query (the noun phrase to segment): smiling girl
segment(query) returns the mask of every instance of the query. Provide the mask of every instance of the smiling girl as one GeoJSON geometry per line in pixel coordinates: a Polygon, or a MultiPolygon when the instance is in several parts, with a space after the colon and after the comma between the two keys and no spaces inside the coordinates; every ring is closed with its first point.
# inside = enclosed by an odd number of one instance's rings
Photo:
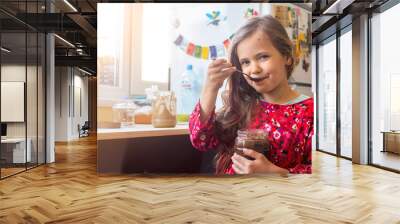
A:
{"type": "Polygon", "coordinates": [[[311,141],[313,133],[313,99],[298,93],[289,86],[288,79],[292,73],[294,65],[294,60],[292,50],[292,44],[284,28],[277,20],[270,16],[250,18],[247,23],[236,32],[230,48],[230,61],[223,59],[214,60],[209,66],[207,76],[200,100],[191,115],[189,123],[190,136],[193,146],[199,150],[204,151],[212,149],[218,150],[215,158],[217,174],[277,173],[281,174],[294,173],[311,173],[311,141]],[[235,153],[233,147],[238,130],[251,130],[254,129],[262,129],[266,132],[270,147],[265,155],[251,149],[243,149],[244,156],[235,153]],[[227,93],[222,110],[215,113],[215,105],[218,91],[222,86],[227,78],[227,93]]]}

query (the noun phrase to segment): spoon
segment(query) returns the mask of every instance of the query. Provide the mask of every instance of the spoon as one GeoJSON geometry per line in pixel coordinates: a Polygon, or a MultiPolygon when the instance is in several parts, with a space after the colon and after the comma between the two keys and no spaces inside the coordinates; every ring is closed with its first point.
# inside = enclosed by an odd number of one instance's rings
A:
{"type": "Polygon", "coordinates": [[[252,81],[257,82],[261,81],[267,78],[267,76],[255,78],[250,76],[250,75],[241,71],[237,69],[236,68],[236,72],[237,72],[246,76],[252,81]]]}

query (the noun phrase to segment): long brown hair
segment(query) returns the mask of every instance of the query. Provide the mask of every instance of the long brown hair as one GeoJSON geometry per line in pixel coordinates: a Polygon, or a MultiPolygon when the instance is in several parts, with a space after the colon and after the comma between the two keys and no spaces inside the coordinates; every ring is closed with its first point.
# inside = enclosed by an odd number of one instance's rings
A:
{"type": "MultiPolygon", "coordinates": [[[[216,168],[216,174],[225,174],[225,170],[230,167],[233,150],[234,141],[237,135],[237,130],[244,129],[247,127],[252,117],[256,112],[258,100],[261,96],[254,88],[249,85],[242,75],[232,74],[228,80],[228,85],[227,93],[223,99],[223,107],[221,111],[217,113],[216,122],[216,127],[215,131],[221,142],[218,148],[218,152],[215,158],[216,168]]],[[[291,64],[286,67],[288,79],[293,71],[293,52],[292,43],[283,26],[275,19],[271,16],[264,16],[262,17],[255,17],[248,20],[246,24],[239,29],[235,34],[230,47],[229,55],[230,61],[237,69],[242,70],[237,53],[237,48],[239,43],[253,34],[257,31],[262,31],[269,37],[274,47],[284,56],[291,60],[291,64]]]]}

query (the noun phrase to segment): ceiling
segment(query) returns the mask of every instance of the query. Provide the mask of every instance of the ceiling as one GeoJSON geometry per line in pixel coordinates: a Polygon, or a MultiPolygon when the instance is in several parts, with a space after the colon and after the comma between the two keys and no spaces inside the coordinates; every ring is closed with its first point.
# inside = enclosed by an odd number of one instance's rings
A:
{"type": "Polygon", "coordinates": [[[341,29],[345,27],[351,23],[353,18],[358,16],[369,11],[373,11],[388,1],[389,0],[313,0],[312,23],[312,34],[313,44],[315,44],[323,39],[324,39],[336,32],[337,29],[341,29]]]}
{"type": "Polygon", "coordinates": [[[30,58],[37,57],[36,51],[44,48],[43,44],[37,42],[36,33],[53,32],[58,35],[55,38],[55,60],[56,66],[78,66],[93,74],[96,74],[97,40],[97,3],[101,1],[91,0],[47,0],[47,6],[45,0],[22,1],[14,0],[0,0],[0,16],[2,35],[2,46],[7,46],[8,49],[14,49],[1,60],[16,62],[26,57],[29,63],[30,58]],[[29,33],[25,39],[25,29],[29,33]]]}

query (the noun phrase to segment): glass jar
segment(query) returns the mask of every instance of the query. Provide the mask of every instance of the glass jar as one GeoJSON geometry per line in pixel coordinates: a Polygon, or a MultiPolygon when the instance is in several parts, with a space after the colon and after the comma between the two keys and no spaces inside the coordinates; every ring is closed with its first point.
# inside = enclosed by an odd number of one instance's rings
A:
{"type": "Polygon", "coordinates": [[[162,91],[157,94],[154,98],[152,102],[152,123],[153,127],[158,128],[162,128],[175,127],[177,122],[176,117],[176,97],[173,91],[162,91]]]}
{"type": "Polygon", "coordinates": [[[249,130],[238,130],[236,140],[235,138],[234,150],[236,153],[247,158],[251,160],[255,160],[254,159],[244,155],[242,149],[240,148],[246,148],[251,149],[260,153],[261,153],[266,156],[269,147],[269,143],[267,137],[267,133],[265,130],[261,129],[253,129],[249,130]]]}
{"type": "Polygon", "coordinates": [[[133,127],[135,123],[134,122],[134,113],[137,107],[134,103],[128,102],[120,102],[122,103],[117,103],[112,106],[112,112],[113,122],[120,123],[120,127],[133,127]]]}
{"type": "Polygon", "coordinates": [[[152,124],[152,107],[150,106],[144,106],[142,107],[141,107],[135,111],[135,124],[152,124]]]}

